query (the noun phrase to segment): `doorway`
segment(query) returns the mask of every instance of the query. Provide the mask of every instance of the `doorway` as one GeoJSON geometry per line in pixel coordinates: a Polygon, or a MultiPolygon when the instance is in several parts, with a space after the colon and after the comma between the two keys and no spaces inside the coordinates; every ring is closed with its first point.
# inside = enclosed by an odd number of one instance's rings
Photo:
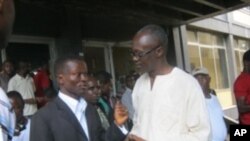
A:
{"type": "Polygon", "coordinates": [[[24,61],[30,63],[31,65],[31,69],[33,70],[39,66],[40,62],[49,62],[50,60],[49,45],[47,44],[26,43],[9,43],[9,44],[5,51],[6,51],[6,59],[10,60],[11,61],[15,64],[16,64],[20,61],[24,61]]]}

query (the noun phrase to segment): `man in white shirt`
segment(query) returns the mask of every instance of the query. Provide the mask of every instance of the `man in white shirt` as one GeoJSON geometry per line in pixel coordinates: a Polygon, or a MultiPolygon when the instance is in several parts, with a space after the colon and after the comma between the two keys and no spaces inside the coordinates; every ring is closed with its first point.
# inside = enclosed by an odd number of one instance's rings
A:
{"type": "MultiPolygon", "coordinates": [[[[4,91],[0,87],[0,141],[6,141],[11,140],[12,137],[14,132],[15,124],[15,118],[14,111],[10,111],[11,105],[4,91]]],[[[2,49],[6,47],[8,40],[9,37],[12,30],[12,26],[14,21],[15,14],[15,10],[13,0],[0,0],[0,49],[2,49]]]]}
{"type": "Polygon", "coordinates": [[[216,96],[217,95],[212,94],[212,90],[210,88],[210,82],[211,78],[210,78],[208,70],[206,68],[202,67],[203,68],[197,68],[192,72],[193,76],[197,79],[201,86],[206,100],[206,104],[209,114],[211,125],[212,137],[212,141],[225,141],[226,139],[227,134],[227,130],[225,122],[223,117],[224,115],[223,111],[219,102],[216,96]]]}
{"type": "Polygon", "coordinates": [[[150,141],[208,141],[210,138],[210,125],[208,113],[205,106],[205,100],[198,82],[190,75],[176,67],[169,65],[166,58],[167,47],[167,35],[163,29],[156,25],[147,25],[137,32],[133,39],[132,51],[131,54],[137,70],[143,73],[137,81],[132,94],[133,104],[135,111],[133,121],[134,125],[131,131],[129,139],[139,141],[143,140],[150,141]]]}
{"type": "Polygon", "coordinates": [[[2,89],[6,92],[7,92],[8,84],[9,81],[12,76],[14,69],[12,62],[8,60],[5,60],[2,65],[2,71],[0,73],[0,85],[2,89]]]}
{"type": "Polygon", "coordinates": [[[92,104],[88,104],[82,97],[85,93],[86,95],[88,77],[87,74],[87,66],[85,62],[79,57],[75,56],[66,56],[57,60],[55,64],[55,74],[59,87],[59,94],[57,98],[50,102],[43,108],[36,113],[32,118],[31,125],[30,141],[97,141],[122,141],[125,139],[127,132],[124,128],[123,124],[125,123],[128,117],[128,114],[124,106],[117,104],[115,105],[114,118],[115,119],[107,130],[106,132],[102,127],[100,119],[98,114],[95,108],[92,104]]]}
{"type": "Polygon", "coordinates": [[[15,123],[15,114],[13,110],[12,111],[12,106],[7,96],[4,91],[0,87],[0,136],[0,140],[6,141],[11,140],[12,136],[14,135],[15,123]]]}
{"type": "Polygon", "coordinates": [[[13,111],[15,112],[16,118],[15,130],[14,135],[12,139],[12,141],[29,141],[30,131],[30,119],[27,118],[23,116],[24,103],[25,105],[23,98],[22,100],[22,95],[21,97],[20,93],[19,93],[15,91],[10,91],[12,92],[8,92],[7,95],[9,98],[11,102],[13,111]]]}
{"type": "Polygon", "coordinates": [[[20,61],[18,64],[18,69],[16,75],[13,76],[10,80],[8,86],[8,92],[12,91],[16,91],[20,93],[25,102],[24,112],[23,115],[28,117],[33,115],[37,110],[37,106],[36,102],[35,93],[36,88],[34,83],[33,78],[28,75],[29,72],[28,67],[28,63],[26,62],[20,61]]]}

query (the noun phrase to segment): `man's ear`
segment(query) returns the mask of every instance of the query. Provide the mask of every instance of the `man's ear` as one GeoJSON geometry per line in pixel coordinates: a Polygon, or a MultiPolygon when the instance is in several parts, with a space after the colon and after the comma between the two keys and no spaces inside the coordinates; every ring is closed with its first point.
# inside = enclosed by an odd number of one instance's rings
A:
{"type": "Polygon", "coordinates": [[[62,74],[58,74],[56,77],[58,84],[61,85],[64,83],[64,78],[62,74]]]}
{"type": "Polygon", "coordinates": [[[162,56],[163,55],[165,50],[161,47],[160,47],[156,49],[156,52],[157,56],[162,56]]]}

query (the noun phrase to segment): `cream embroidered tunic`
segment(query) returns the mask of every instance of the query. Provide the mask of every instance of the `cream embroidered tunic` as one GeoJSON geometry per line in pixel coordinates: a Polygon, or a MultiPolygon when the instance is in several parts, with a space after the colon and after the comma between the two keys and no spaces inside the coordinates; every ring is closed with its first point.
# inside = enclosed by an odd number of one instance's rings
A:
{"type": "Polygon", "coordinates": [[[205,106],[205,99],[199,84],[192,76],[181,70],[175,67],[169,74],[163,75],[158,75],[155,80],[151,90],[150,79],[147,73],[143,74],[136,82],[132,96],[133,98],[133,104],[135,111],[134,117],[133,119],[134,125],[131,131],[131,133],[136,135],[148,141],[208,141],[210,137],[210,123],[208,113],[205,106]]]}

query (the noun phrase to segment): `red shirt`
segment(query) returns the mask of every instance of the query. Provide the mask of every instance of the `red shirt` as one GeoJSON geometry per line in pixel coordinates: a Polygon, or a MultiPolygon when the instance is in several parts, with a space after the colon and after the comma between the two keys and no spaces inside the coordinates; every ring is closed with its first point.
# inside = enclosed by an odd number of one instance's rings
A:
{"type": "MultiPolygon", "coordinates": [[[[235,82],[234,85],[234,93],[237,100],[240,97],[244,96],[245,98],[245,103],[250,105],[250,74],[248,73],[246,73],[242,72],[238,77],[235,82]]],[[[240,123],[247,125],[250,125],[250,112],[246,112],[248,113],[240,113],[239,117],[240,123]]]]}
{"type": "MultiPolygon", "coordinates": [[[[36,88],[36,97],[43,97],[45,98],[44,90],[48,88],[49,88],[50,84],[50,81],[49,76],[47,72],[48,71],[42,70],[44,69],[39,69],[37,73],[34,77],[34,80],[36,88]]],[[[38,106],[39,108],[46,104],[46,101],[42,101],[44,102],[38,103],[38,106]]]]}

